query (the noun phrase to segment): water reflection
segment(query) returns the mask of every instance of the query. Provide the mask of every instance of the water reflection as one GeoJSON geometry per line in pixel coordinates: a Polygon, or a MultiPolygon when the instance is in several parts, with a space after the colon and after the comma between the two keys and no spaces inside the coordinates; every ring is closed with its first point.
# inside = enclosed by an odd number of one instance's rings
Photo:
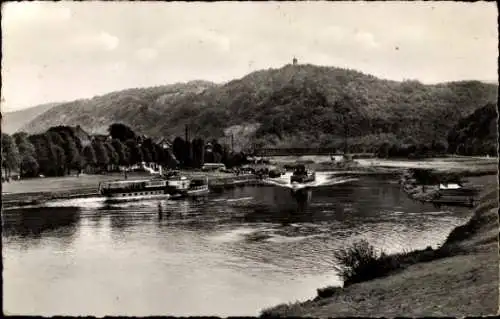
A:
{"type": "Polygon", "coordinates": [[[41,207],[37,208],[19,208],[3,210],[2,215],[3,224],[2,228],[4,236],[17,236],[29,238],[39,238],[43,236],[50,236],[50,232],[56,230],[61,230],[54,236],[69,236],[76,230],[76,226],[80,219],[80,208],[76,207],[41,207]]]}

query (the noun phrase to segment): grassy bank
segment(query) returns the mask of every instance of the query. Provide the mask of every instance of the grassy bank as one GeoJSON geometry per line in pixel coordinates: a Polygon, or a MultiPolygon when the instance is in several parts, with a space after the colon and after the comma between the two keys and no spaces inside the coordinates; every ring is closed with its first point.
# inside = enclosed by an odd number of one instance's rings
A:
{"type": "MultiPolygon", "coordinates": [[[[262,311],[262,317],[269,317],[305,316],[310,317],[365,316],[448,316],[493,315],[498,312],[498,268],[498,191],[496,183],[485,187],[480,199],[480,204],[476,207],[470,220],[464,225],[454,229],[439,249],[428,249],[391,255],[378,254],[368,251],[361,252],[358,256],[368,256],[365,263],[355,267],[357,274],[351,275],[343,287],[329,287],[318,290],[318,297],[308,301],[284,304],[262,311]]],[[[342,257],[342,251],[335,253],[338,257],[342,257]]],[[[366,247],[357,247],[358,252],[366,247]]]]}

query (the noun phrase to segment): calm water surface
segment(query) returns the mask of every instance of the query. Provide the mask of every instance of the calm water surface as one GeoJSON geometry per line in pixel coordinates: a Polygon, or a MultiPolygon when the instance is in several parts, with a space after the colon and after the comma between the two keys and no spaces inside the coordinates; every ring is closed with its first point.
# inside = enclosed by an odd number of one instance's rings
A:
{"type": "Polygon", "coordinates": [[[45,208],[4,211],[3,254],[4,311],[11,314],[66,315],[174,315],[178,316],[201,315],[257,315],[262,308],[282,303],[313,298],[318,287],[342,284],[333,269],[332,251],[358,239],[366,238],[378,248],[391,252],[439,245],[453,227],[465,222],[471,214],[465,209],[440,209],[409,200],[395,181],[373,177],[364,177],[358,180],[312,190],[297,201],[285,187],[243,187],[210,194],[204,199],[176,201],[156,200],[110,203],[98,198],[92,198],[51,202],[45,208]]]}

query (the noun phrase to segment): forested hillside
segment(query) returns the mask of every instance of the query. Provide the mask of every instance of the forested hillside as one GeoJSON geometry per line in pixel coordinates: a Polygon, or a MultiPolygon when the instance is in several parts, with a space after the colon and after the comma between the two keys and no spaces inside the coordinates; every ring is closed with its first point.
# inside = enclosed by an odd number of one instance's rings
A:
{"type": "Polygon", "coordinates": [[[376,151],[383,143],[417,145],[446,144],[449,130],[460,120],[487,103],[496,103],[498,86],[474,81],[453,82],[435,85],[425,85],[415,81],[400,82],[384,80],[352,70],[308,65],[288,65],[281,68],[258,71],[223,85],[215,85],[204,82],[193,82],[178,86],[174,90],[170,86],[154,88],[126,90],[87,100],[68,103],[54,108],[32,121],[25,129],[30,132],[42,131],[53,125],[81,125],[85,130],[95,133],[104,131],[111,123],[118,122],[123,123],[144,134],[170,137],[183,136],[185,125],[189,125],[191,134],[207,139],[218,138],[229,132],[246,132],[234,135],[236,147],[249,148],[254,146],[301,147],[327,146],[342,147],[347,138],[351,151],[376,151]]]}
{"type": "Polygon", "coordinates": [[[498,132],[497,110],[496,105],[492,103],[488,104],[477,110],[469,116],[460,120],[451,130],[448,136],[449,152],[456,153],[462,155],[486,155],[497,156],[498,132]]]}
{"type": "Polygon", "coordinates": [[[199,93],[215,84],[204,81],[192,81],[192,82],[146,88],[129,89],[87,99],[79,100],[61,104],[42,114],[19,130],[31,133],[41,133],[53,126],[61,125],[80,126],[88,132],[104,134],[111,123],[120,122],[128,124],[139,132],[148,133],[152,129],[151,124],[159,120],[165,119],[166,112],[169,104],[175,104],[179,100],[199,93]]]}

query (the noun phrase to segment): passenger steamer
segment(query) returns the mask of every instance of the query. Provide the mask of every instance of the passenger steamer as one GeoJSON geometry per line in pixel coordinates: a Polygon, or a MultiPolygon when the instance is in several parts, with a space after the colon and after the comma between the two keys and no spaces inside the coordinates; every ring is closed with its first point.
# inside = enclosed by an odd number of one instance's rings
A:
{"type": "Polygon", "coordinates": [[[196,197],[205,195],[209,193],[208,181],[208,177],[204,179],[193,179],[190,184],[188,191],[187,189],[186,195],[192,197],[196,197]]]}
{"type": "Polygon", "coordinates": [[[180,198],[201,196],[209,193],[208,182],[208,178],[191,180],[184,176],[176,175],[163,179],[161,178],[146,180],[120,181],[106,182],[99,183],[99,193],[111,199],[125,199],[123,200],[157,197],[176,199],[180,198]]]}
{"type": "Polygon", "coordinates": [[[168,188],[168,181],[160,179],[154,179],[150,180],[144,180],[122,181],[104,182],[99,184],[99,193],[104,196],[115,199],[119,198],[124,199],[130,199],[146,197],[164,197],[169,198],[171,195],[168,188]]]}

